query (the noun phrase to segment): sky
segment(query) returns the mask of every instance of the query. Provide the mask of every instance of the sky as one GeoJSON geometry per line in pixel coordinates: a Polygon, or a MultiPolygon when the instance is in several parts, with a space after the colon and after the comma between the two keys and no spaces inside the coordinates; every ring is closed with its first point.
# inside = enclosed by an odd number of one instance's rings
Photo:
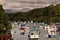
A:
{"type": "Polygon", "coordinates": [[[20,9],[25,8],[35,8],[48,6],[52,4],[56,4],[60,3],[60,0],[0,0],[0,4],[2,4],[4,9],[15,9],[13,8],[17,9],[15,8],[19,9],[20,7],[20,9]]]}

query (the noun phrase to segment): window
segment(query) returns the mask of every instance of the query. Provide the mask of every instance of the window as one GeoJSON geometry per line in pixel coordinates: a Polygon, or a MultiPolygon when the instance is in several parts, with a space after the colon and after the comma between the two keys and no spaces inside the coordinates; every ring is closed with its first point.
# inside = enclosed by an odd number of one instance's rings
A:
{"type": "Polygon", "coordinates": [[[54,26],[53,28],[55,28],[54,26]]]}
{"type": "Polygon", "coordinates": [[[30,34],[33,35],[33,33],[30,34]]]}

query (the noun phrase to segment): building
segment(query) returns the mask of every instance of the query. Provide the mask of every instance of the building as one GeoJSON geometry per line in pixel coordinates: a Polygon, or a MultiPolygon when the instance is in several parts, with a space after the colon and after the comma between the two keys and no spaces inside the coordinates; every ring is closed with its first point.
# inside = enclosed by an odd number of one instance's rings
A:
{"type": "Polygon", "coordinates": [[[0,34],[0,40],[12,40],[12,36],[10,35],[0,34]]]}
{"type": "Polygon", "coordinates": [[[56,26],[50,26],[49,30],[48,28],[48,33],[51,35],[56,35],[56,30],[57,30],[56,26]]]}
{"type": "Polygon", "coordinates": [[[46,25],[45,28],[45,30],[47,30],[49,35],[56,35],[56,29],[57,31],[56,25],[46,25]]]}

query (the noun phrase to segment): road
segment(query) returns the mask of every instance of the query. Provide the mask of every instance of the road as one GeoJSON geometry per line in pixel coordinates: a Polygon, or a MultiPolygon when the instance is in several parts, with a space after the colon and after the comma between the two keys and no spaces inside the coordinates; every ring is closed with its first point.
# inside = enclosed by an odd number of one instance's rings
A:
{"type": "Polygon", "coordinates": [[[21,35],[20,32],[19,27],[12,27],[12,31],[16,32],[17,33],[13,33],[12,36],[14,40],[28,40],[28,35],[29,31],[27,29],[29,28],[25,27],[25,31],[26,30],[24,35],[21,35]]]}
{"type": "MultiPolygon", "coordinates": [[[[14,40],[29,40],[28,37],[29,31],[29,27],[25,27],[25,34],[23,35],[20,34],[20,31],[18,26],[14,27],[12,27],[12,31],[16,32],[17,33],[13,33],[12,36],[14,40]]],[[[46,34],[47,34],[47,30],[46,32],[43,28],[40,28],[40,37],[38,40],[59,40],[59,36],[57,32],[56,35],[56,37],[54,38],[50,38],[42,36],[46,34]]],[[[38,26],[40,27],[40,25],[38,26]]],[[[31,25],[30,24],[30,26],[31,26],[31,25]]]]}

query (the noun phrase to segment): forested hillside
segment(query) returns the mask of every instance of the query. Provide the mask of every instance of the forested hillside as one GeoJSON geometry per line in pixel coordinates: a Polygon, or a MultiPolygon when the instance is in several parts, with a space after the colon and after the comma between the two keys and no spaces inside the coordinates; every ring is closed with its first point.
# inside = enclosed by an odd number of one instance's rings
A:
{"type": "Polygon", "coordinates": [[[31,11],[25,12],[20,12],[8,14],[9,16],[9,20],[12,21],[31,21],[32,20],[38,22],[46,22],[47,23],[51,21],[52,22],[60,22],[60,4],[58,4],[54,6],[53,5],[47,6],[49,7],[40,8],[32,9],[31,11]]]}

